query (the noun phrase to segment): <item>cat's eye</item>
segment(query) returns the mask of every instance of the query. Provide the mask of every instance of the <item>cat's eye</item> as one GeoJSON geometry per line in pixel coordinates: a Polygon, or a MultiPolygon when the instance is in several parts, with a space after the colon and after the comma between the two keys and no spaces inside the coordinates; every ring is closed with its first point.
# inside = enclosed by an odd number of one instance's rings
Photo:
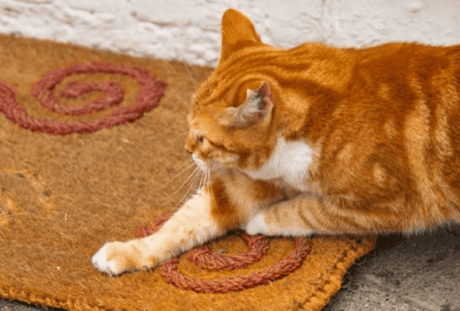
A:
{"type": "Polygon", "coordinates": [[[197,137],[198,142],[203,143],[204,139],[204,137],[200,135],[200,136],[197,137]]]}

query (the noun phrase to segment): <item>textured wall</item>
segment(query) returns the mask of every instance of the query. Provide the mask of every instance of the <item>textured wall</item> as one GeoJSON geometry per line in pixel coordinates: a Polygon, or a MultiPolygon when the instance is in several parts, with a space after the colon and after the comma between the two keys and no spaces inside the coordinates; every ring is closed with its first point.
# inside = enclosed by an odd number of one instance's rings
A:
{"type": "Polygon", "coordinates": [[[0,0],[0,32],[54,40],[133,54],[188,61],[192,63],[215,65],[219,56],[220,33],[220,17],[227,7],[233,7],[242,11],[252,19],[265,42],[284,47],[291,47],[306,41],[318,41],[341,46],[362,46],[394,40],[417,41],[434,44],[451,44],[460,43],[460,0],[234,0],[85,0],[0,0]]]}

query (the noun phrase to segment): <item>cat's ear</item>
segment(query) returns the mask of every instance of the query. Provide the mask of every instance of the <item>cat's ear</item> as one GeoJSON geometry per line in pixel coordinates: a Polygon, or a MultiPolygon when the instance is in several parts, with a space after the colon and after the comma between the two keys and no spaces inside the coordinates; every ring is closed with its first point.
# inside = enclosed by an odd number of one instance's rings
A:
{"type": "Polygon", "coordinates": [[[224,61],[234,52],[246,46],[256,43],[257,44],[262,42],[259,35],[256,31],[254,26],[250,19],[240,12],[233,9],[227,9],[222,18],[222,38],[221,53],[219,63],[224,61]]]}
{"type": "Polygon", "coordinates": [[[264,121],[269,121],[274,103],[273,95],[268,83],[264,81],[256,90],[247,89],[247,94],[245,102],[240,107],[232,107],[228,108],[225,117],[221,119],[223,125],[230,127],[238,127],[236,128],[248,127],[264,121]]]}

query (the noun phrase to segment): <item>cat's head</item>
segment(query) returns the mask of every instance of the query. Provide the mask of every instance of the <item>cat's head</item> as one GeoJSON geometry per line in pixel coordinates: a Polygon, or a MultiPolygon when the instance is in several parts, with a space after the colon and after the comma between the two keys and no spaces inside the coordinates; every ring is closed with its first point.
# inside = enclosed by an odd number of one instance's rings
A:
{"type": "Polygon", "coordinates": [[[220,59],[217,67],[207,81],[202,84],[193,97],[191,111],[188,117],[190,130],[186,142],[185,148],[201,168],[210,170],[226,167],[246,169],[257,169],[267,161],[270,153],[276,144],[276,134],[273,116],[277,99],[276,82],[268,75],[255,69],[265,62],[260,56],[277,49],[262,43],[259,36],[250,20],[241,13],[229,8],[222,17],[222,42],[220,59]]]}

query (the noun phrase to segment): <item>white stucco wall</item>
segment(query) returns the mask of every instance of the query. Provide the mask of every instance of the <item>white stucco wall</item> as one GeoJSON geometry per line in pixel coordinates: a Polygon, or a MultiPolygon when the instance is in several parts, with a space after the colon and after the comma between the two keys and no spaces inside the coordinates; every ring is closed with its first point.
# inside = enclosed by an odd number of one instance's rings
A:
{"type": "Polygon", "coordinates": [[[242,11],[252,19],[264,42],[284,47],[291,47],[306,41],[317,41],[340,46],[358,46],[371,45],[393,40],[414,41],[443,45],[460,43],[460,0],[223,0],[219,1],[211,0],[0,0],[0,33],[56,40],[132,54],[179,60],[197,64],[215,65],[218,59],[220,40],[220,18],[226,8],[233,7],[242,11]]]}

